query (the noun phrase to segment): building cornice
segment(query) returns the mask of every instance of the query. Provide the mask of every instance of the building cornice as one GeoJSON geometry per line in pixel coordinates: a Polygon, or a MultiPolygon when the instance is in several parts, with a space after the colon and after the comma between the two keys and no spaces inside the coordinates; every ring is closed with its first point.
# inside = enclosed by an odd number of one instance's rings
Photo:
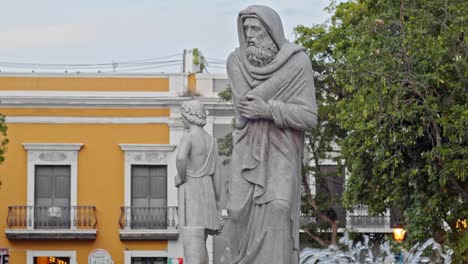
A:
{"type": "Polygon", "coordinates": [[[103,73],[99,73],[85,72],[77,73],[69,72],[71,73],[39,72],[0,72],[0,78],[3,77],[46,77],[69,78],[88,78],[86,77],[95,78],[97,77],[102,78],[120,78],[118,77],[127,78],[129,77],[134,78],[166,78],[172,76],[187,76],[189,73],[163,73],[165,72],[157,73],[115,73],[111,72],[103,73]]]}
{"type": "Polygon", "coordinates": [[[50,151],[78,151],[82,148],[83,144],[81,143],[24,143],[23,146],[26,150],[50,151]]]}
{"type": "Polygon", "coordinates": [[[39,124],[167,124],[172,127],[173,126],[178,126],[180,122],[177,118],[165,117],[85,117],[63,116],[7,116],[5,120],[7,124],[32,124],[30,123],[39,124]]]}
{"type": "Polygon", "coordinates": [[[170,152],[174,151],[176,147],[175,145],[163,144],[119,144],[120,147],[122,151],[139,152],[147,152],[151,151],[166,152],[170,152]]]}
{"type": "Polygon", "coordinates": [[[58,108],[71,108],[76,107],[80,108],[95,107],[110,107],[114,108],[121,107],[168,107],[181,105],[184,101],[196,99],[201,101],[209,108],[229,108],[231,104],[220,100],[219,98],[191,97],[178,96],[168,92],[67,92],[45,91],[0,91],[0,107],[35,107],[58,108]]]}

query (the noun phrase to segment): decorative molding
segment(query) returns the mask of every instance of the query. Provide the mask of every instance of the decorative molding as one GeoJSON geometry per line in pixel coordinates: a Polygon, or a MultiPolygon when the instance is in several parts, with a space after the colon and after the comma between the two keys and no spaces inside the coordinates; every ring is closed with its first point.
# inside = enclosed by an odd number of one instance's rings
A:
{"type": "Polygon", "coordinates": [[[170,152],[175,150],[176,146],[177,145],[159,144],[119,144],[120,147],[122,151],[127,151],[138,152],[142,151],[151,152],[159,152],[157,151],[164,152],[170,152]]]}
{"type": "Polygon", "coordinates": [[[5,234],[8,240],[95,240],[97,235],[97,229],[88,230],[84,229],[70,230],[32,230],[10,229],[6,229],[5,234]]]}
{"type": "Polygon", "coordinates": [[[129,154],[131,160],[138,162],[158,163],[165,163],[165,156],[163,153],[157,152],[134,152],[129,154]]]}
{"type": "Polygon", "coordinates": [[[84,78],[88,77],[93,78],[97,77],[104,78],[114,78],[121,77],[126,78],[130,77],[135,78],[158,78],[174,76],[186,76],[188,73],[166,73],[162,72],[158,73],[119,73],[115,72],[97,73],[88,72],[74,73],[73,72],[67,73],[38,72],[30,73],[32,72],[27,72],[23,73],[19,72],[0,72],[0,77],[46,77],[69,78],[84,78]]]}
{"type": "Polygon", "coordinates": [[[119,233],[120,240],[125,241],[141,241],[148,240],[152,241],[159,240],[177,240],[179,236],[179,230],[175,229],[138,229],[136,230],[120,230],[119,233]]]}
{"type": "MultiPolygon", "coordinates": [[[[98,107],[109,108],[122,108],[161,107],[180,106],[182,102],[193,99],[193,97],[184,97],[176,92],[105,92],[73,91],[0,91],[0,105],[3,107],[13,107],[17,108],[22,107],[28,108],[32,107],[57,108],[94,108],[98,107]]],[[[196,99],[204,103],[207,110],[214,109],[232,109],[232,103],[222,101],[218,96],[212,96],[208,97],[197,97],[196,99]]]]}
{"type": "Polygon", "coordinates": [[[39,159],[44,160],[42,161],[54,162],[63,161],[67,159],[67,155],[65,153],[61,152],[44,152],[39,154],[39,159]]]}
{"type": "Polygon", "coordinates": [[[23,143],[23,147],[27,150],[42,151],[77,151],[81,149],[83,145],[82,143],[23,143]]]}
{"type": "Polygon", "coordinates": [[[19,123],[50,124],[168,124],[170,125],[178,120],[173,120],[168,117],[74,117],[44,116],[7,116],[5,122],[11,124],[15,123],[19,123]]]}
{"type": "Polygon", "coordinates": [[[182,97],[172,92],[84,92],[62,91],[0,91],[0,102],[3,107],[45,107],[49,108],[56,107],[74,107],[93,108],[105,106],[106,107],[152,107],[168,107],[172,105],[179,105],[184,101],[191,99],[190,97],[182,97]]]}

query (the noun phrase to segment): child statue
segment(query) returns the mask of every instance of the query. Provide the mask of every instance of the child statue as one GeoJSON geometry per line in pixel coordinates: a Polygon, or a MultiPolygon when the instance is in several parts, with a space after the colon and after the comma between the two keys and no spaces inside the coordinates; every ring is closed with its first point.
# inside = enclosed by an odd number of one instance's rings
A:
{"type": "Polygon", "coordinates": [[[220,189],[214,186],[219,186],[215,173],[218,154],[218,148],[216,140],[209,134],[203,128],[206,123],[206,115],[203,104],[195,100],[184,102],[181,107],[181,117],[185,130],[178,146],[176,162],[177,170],[178,174],[175,179],[175,184],[179,191],[179,222],[185,258],[187,264],[208,264],[208,256],[206,246],[206,242],[208,234],[216,234],[220,228],[220,223],[217,205],[220,195],[220,189]]]}

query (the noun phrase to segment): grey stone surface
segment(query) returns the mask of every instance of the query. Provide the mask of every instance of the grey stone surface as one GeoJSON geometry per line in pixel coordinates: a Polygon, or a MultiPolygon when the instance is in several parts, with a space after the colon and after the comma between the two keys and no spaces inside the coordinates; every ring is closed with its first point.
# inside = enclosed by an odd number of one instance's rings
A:
{"type": "Polygon", "coordinates": [[[231,174],[229,181],[229,197],[228,204],[229,218],[225,232],[229,240],[233,259],[232,264],[270,263],[281,264],[298,264],[301,171],[304,140],[304,130],[314,127],[317,121],[317,110],[311,63],[303,47],[288,42],[285,38],[281,19],[275,11],[265,6],[253,5],[239,12],[238,22],[239,47],[230,54],[227,63],[227,73],[232,90],[235,114],[235,129],[233,133],[233,150],[231,174]]]}
{"type": "Polygon", "coordinates": [[[178,175],[176,176],[175,183],[178,188],[179,216],[179,225],[181,229],[181,235],[183,246],[185,261],[188,264],[208,264],[208,256],[206,246],[207,235],[217,233],[220,227],[220,216],[217,209],[217,202],[219,199],[219,189],[214,186],[219,186],[215,172],[216,168],[218,153],[217,141],[202,128],[206,123],[206,113],[201,102],[194,100],[183,103],[181,108],[182,120],[185,130],[178,146],[176,161],[177,171],[178,175]]]}

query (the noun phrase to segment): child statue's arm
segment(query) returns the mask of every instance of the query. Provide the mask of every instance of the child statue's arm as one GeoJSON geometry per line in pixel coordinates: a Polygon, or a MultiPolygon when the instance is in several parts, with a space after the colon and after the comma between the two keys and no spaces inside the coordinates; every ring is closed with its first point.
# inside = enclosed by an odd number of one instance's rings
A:
{"type": "Polygon", "coordinates": [[[191,143],[190,136],[185,133],[184,134],[179,144],[176,159],[176,166],[178,175],[176,176],[175,183],[176,187],[178,187],[186,181],[186,174],[189,156],[191,148],[191,143]]]}

